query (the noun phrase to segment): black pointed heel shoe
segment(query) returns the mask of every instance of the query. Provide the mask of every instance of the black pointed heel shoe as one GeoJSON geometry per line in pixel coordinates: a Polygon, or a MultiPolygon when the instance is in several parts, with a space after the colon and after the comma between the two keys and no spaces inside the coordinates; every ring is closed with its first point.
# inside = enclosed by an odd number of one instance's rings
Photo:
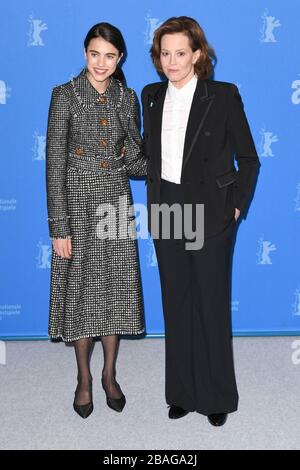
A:
{"type": "Polygon", "coordinates": [[[92,391],[91,394],[91,400],[89,403],[82,405],[75,404],[77,403],[75,401],[76,397],[76,390],[75,392],[75,396],[73,404],[73,408],[78,415],[85,419],[93,412],[93,406],[92,395],[92,391]]]}
{"type": "Polygon", "coordinates": [[[115,411],[119,412],[123,412],[122,411],[126,403],[126,399],[124,394],[122,392],[122,396],[119,398],[111,398],[108,396],[104,386],[103,378],[101,381],[101,383],[106,395],[106,400],[108,407],[109,407],[115,411]]]}
{"type": "Polygon", "coordinates": [[[88,417],[93,411],[93,403],[91,402],[85,405],[77,405],[74,400],[73,407],[74,409],[78,414],[80,416],[84,419],[88,417]]]}

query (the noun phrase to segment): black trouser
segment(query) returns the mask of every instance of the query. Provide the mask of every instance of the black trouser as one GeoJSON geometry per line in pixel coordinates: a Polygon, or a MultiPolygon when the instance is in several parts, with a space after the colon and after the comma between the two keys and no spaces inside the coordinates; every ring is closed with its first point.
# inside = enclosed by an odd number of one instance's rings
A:
{"type": "MultiPolygon", "coordinates": [[[[218,235],[205,239],[204,246],[198,251],[185,250],[185,240],[165,239],[154,239],[160,275],[165,326],[165,338],[166,382],[165,388],[166,400],[169,405],[177,405],[189,411],[197,411],[205,415],[216,413],[228,413],[237,410],[238,396],[235,378],[232,347],[231,312],[231,265],[233,241],[236,223],[235,219],[218,235]]],[[[181,186],[162,180],[161,193],[161,203],[173,204],[175,202],[182,204],[181,186]]]]}

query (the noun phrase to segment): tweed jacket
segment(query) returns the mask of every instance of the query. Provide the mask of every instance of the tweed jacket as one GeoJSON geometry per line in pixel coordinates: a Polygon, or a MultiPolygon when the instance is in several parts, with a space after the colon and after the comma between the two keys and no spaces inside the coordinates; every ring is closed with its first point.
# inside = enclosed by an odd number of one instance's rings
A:
{"type": "Polygon", "coordinates": [[[93,87],[86,75],[87,70],[85,67],[76,78],[53,88],[49,110],[46,143],[46,178],[48,221],[50,238],[71,238],[69,219],[66,179],[69,158],[75,158],[91,163],[91,168],[100,167],[103,173],[108,172],[115,167],[117,161],[121,160],[126,169],[128,176],[141,176],[146,174],[147,164],[143,154],[140,130],[140,111],[138,99],[134,90],[128,88],[112,76],[109,85],[105,93],[101,94],[93,87]]]}

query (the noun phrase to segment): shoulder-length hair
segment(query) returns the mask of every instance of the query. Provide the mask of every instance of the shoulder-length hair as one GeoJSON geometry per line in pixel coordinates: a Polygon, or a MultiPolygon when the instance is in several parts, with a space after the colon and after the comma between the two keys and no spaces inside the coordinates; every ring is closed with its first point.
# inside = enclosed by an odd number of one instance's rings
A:
{"type": "Polygon", "coordinates": [[[200,26],[197,21],[192,18],[185,16],[178,17],[172,17],[167,20],[155,31],[152,45],[150,52],[152,59],[158,73],[162,74],[163,72],[160,59],[161,47],[161,40],[164,34],[184,33],[189,39],[190,45],[193,52],[200,49],[202,53],[194,66],[195,73],[197,74],[198,78],[203,79],[211,77],[215,65],[217,60],[214,50],[209,44],[206,38],[203,30],[200,26]]]}

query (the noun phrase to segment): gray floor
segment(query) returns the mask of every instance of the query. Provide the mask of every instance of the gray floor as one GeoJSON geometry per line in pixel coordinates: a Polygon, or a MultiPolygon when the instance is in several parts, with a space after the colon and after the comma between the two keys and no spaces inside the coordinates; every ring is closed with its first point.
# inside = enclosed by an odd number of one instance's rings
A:
{"type": "Polygon", "coordinates": [[[68,347],[63,343],[54,344],[47,341],[6,341],[6,365],[0,365],[1,388],[0,393],[0,448],[5,449],[162,449],[174,450],[195,449],[300,449],[300,366],[293,363],[292,358],[294,337],[267,337],[263,338],[234,338],[234,344],[236,372],[240,398],[239,410],[229,416],[227,423],[221,428],[212,427],[203,415],[192,413],[177,421],[168,419],[164,395],[164,339],[122,340],[120,348],[118,362],[118,379],[127,398],[126,406],[120,415],[106,406],[104,393],[99,382],[103,358],[100,343],[96,343],[92,359],[92,370],[94,378],[94,411],[87,420],[83,420],[73,411],[72,402],[74,394],[76,371],[73,347],[68,347]]]}

